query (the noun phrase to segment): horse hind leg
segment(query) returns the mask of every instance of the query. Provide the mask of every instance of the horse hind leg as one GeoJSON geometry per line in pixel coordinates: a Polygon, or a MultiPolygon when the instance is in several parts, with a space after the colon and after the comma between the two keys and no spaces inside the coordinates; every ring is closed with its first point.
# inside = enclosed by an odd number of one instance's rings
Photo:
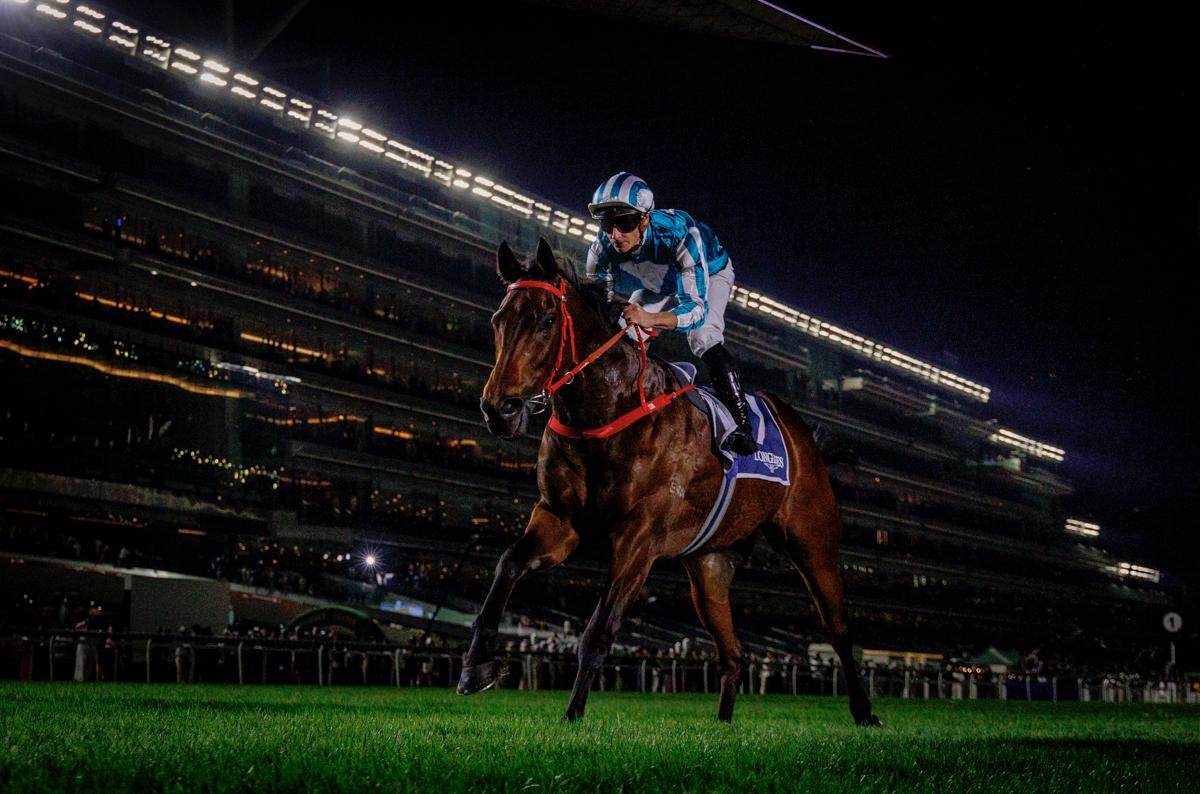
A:
{"type": "Polygon", "coordinates": [[[843,583],[837,557],[837,541],[841,536],[841,522],[835,511],[817,520],[816,533],[810,532],[806,538],[797,528],[769,524],[763,525],[763,533],[775,549],[788,558],[798,570],[805,581],[817,609],[822,626],[841,662],[853,718],[859,726],[877,726],[881,724],[879,719],[873,714],[869,698],[863,686],[860,670],[852,651],[852,644],[845,614],[843,583]]]}
{"type": "Polygon", "coordinates": [[[701,556],[684,558],[683,565],[689,576],[693,601],[702,624],[712,637],[717,648],[718,666],[721,674],[718,719],[725,722],[731,722],[742,669],[742,649],[734,631],[728,594],[735,570],[734,559],[720,551],[701,556]]]}

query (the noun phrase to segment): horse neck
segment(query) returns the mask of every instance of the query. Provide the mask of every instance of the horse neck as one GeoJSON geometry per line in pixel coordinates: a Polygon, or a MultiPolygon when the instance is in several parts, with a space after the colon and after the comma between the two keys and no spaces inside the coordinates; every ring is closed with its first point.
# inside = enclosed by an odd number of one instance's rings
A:
{"type": "MultiPolygon", "coordinates": [[[[639,405],[638,376],[641,358],[638,346],[625,337],[578,374],[572,383],[561,388],[554,395],[552,405],[555,417],[562,423],[572,427],[587,428],[604,425],[639,405]]],[[[576,350],[580,360],[602,345],[616,330],[603,321],[590,309],[582,304],[582,298],[573,293],[568,296],[575,328],[576,350]]],[[[650,399],[666,392],[668,383],[667,373],[658,363],[650,358],[643,373],[646,399],[650,399]]]]}

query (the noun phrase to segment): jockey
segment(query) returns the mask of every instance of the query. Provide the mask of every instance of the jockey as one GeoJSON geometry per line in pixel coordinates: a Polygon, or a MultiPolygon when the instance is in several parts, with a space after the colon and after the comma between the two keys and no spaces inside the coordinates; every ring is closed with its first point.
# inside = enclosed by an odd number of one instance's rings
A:
{"type": "Polygon", "coordinates": [[[723,344],[724,314],[735,280],[731,259],[709,227],[696,221],[686,211],[654,209],[653,193],[641,178],[622,171],[600,184],[587,207],[602,228],[588,250],[586,278],[603,283],[610,301],[616,293],[629,296],[630,304],[624,311],[625,321],[649,329],[663,329],[686,333],[690,348],[707,366],[718,397],[730,410],[737,426],[725,439],[722,448],[743,455],[753,454],[757,447],[750,426],[747,403],[731,357],[723,344]]]}

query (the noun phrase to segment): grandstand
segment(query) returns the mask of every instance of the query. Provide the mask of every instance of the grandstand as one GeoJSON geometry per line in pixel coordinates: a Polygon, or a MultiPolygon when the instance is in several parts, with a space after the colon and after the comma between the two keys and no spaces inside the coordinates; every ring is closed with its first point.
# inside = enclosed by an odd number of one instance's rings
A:
{"type": "MultiPolygon", "coordinates": [[[[10,566],[32,554],[236,579],[240,569],[271,576],[248,583],[371,608],[382,621],[405,623],[386,604],[418,604],[416,627],[443,601],[452,615],[470,615],[486,591],[498,553],[521,531],[533,499],[537,435],[511,443],[492,438],[479,420],[478,399],[492,362],[491,315],[500,297],[493,252],[502,239],[527,254],[542,235],[567,257],[579,259],[596,227],[575,208],[556,207],[525,186],[505,185],[430,147],[391,135],[384,119],[360,119],[98,5],[1,1],[0,13],[0,354],[6,384],[0,416],[0,537],[10,566]],[[380,565],[364,571],[360,553],[370,547],[380,565]]],[[[995,647],[1121,664],[1163,664],[1160,618],[1180,597],[1169,574],[1108,554],[1102,532],[1059,469],[1068,451],[987,419],[990,387],[742,285],[733,296],[727,333],[751,386],[782,395],[824,434],[854,448],[859,463],[832,467],[846,523],[843,565],[855,635],[868,648],[956,655],[995,647]]],[[[822,639],[802,581],[762,543],[735,583],[737,622],[754,647],[789,649],[822,639]]],[[[590,613],[604,573],[602,541],[592,538],[568,565],[521,583],[513,603],[514,617],[553,622],[590,613]]],[[[698,630],[682,569],[663,562],[652,575],[631,631],[647,642],[671,643],[698,630]]],[[[5,577],[7,602],[27,597],[34,580],[5,577]]],[[[658,354],[686,359],[685,347],[663,337],[658,354]]],[[[446,619],[438,627],[448,637],[461,636],[461,623],[446,619]]],[[[106,605],[122,620],[118,596],[106,605]]]]}

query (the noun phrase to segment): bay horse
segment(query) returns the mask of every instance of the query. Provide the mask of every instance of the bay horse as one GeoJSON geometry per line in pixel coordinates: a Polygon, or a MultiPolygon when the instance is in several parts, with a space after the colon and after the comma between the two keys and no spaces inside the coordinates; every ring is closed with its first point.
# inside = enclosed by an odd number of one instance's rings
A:
{"type": "MultiPolygon", "coordinates": [[[[457,691],[468,695],[494,687],[499,678],[493,648],[501,617],[516,583],[527,573],[552,568],[567,559],[587,532],[606,532],[611,542],[610,582],[579,640],[577,673],[564,721],[582,718],[589,693],[625,615],[656,560],[678,557],[693,540],[712,507],[723,477],[723,467],[712,452],[708,418],[685,399],[669,402],[677,386],[669,370],[622,333],[609,316],[601,298],[560,267],[548,243],[542,238],[532,261],[523,265],[505,242],[498,247],[497,272],[509,290],[492,320],[495,337],[495,364],[482,393],[481,406],[488,429],[500,438],[513,439],[525,433],[532,409],[551,407],[552,423],[543,433],[537,466],[538,499],[523,535],[501,555],[488,595],[475,621],[457,691]],[[571,429],[605,426],[639,411],[639,404],[656,408],[623,429],[605,437],[572,437],[571,429]],[[560,378],[568,354],[575,359],[577,350],[594,352],[582,369],[577,365],[560,378]],[[644,367],[644,395],[637,384],[644,367]]],[[[715,534],[680,560],[689,577],[694,607],[715,642],[720,673],[719,720],[731,721],[742,669],[742,650],[732,623],[729,592],[735,569],[759,531],[798,568],[811,593],[824,628],[841,661],[853,718],[859,725],[879,725],[861,681],[847,629],[838,551],[842,530],[839,510],[820,451],[801,417],[780,400],[767,396],[783,432],[792,467],[790,486],[754,479],[738,480],[730,506],[715,534]]]]}

